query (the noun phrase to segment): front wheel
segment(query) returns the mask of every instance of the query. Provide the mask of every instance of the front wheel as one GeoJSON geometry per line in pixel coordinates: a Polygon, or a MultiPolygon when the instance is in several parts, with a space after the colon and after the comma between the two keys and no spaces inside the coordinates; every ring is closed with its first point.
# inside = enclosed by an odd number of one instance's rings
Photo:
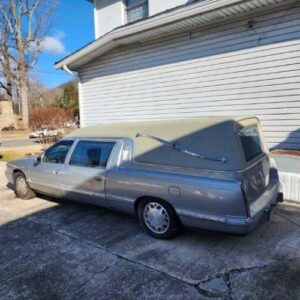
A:
{"type": "Polygon", "coordinates": [[[17,197],[22,199],[27,200],[34,198],[36,195],[34,191],[30,188],[26,180],[26,179],[25,175],[21,172],[17,172],[14,177],[14,190],[17,197]]]}
{"type": "Polygon", "coordinates": [[[168,203],[159,199],[148,199],[141,202],[138,208],[138,215],[139,221],[144,230],[150,235],[156,238],[163,239],[171,239],[179,232],[181,228],[181,224],[177,215],[175,211],[172,206],[168,203]]]}

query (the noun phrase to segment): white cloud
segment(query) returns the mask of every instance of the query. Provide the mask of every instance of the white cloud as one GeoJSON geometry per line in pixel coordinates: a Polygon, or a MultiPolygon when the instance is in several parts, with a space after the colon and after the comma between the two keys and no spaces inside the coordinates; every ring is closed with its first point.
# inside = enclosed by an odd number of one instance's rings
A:
{"type": "Polygon", "coordinates": [[[65,47],[59,37],[56,37],[46,36],[39,46],[41,51],[44,52],[52,54],[64,54],[65,52],[65,47]]]}
{"type": "Polygon", "coordinates": [[[53,36],[46,36],[41,42],[40,40],[39,47],[34,41],[31,45],[30,50],[36,49],[38,47],[40,51],[46,53],[57,55],[58,54],[65,54],[66,52],[65,46],[64,45],[62,41],[63,36],[64,38],[64,34],[63,32],[59,32],[57,35],[53,36]]]}

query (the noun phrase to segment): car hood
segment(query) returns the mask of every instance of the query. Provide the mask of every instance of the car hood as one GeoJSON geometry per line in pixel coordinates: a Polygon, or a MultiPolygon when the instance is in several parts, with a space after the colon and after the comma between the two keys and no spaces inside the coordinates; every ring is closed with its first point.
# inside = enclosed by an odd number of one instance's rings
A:
{"type": "Polygon", "coordinates": [[[31,155],[33,156],[30,156],[23,158],[11,161],[8,164],[8,166],[15,168],[25,169],[29,167],[33,166],[36,161],[36,155],[31,155]]]}

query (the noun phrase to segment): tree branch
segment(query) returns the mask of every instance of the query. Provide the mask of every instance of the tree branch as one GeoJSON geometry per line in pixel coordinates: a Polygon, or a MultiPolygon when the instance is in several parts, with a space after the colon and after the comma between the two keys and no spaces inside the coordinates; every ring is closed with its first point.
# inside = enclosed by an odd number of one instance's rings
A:
{"type": "Polygon", "coordinates": [[[0,4],[0,11],[2,14],[8,27],[9,27],[11,33],[15,32],[14,31],[13,28],[13,25],[10,20],[6,11],[5,6],[4,8],[3,4],[0,4]]]}
{"type": "MultiPolygon", "coordinates": [[[[28,4],[27,6],[28,12],[27,11],[28,17],[28,30],[27,41],[29,41],[29,43],[32,39],[32,20],[34,13],[40,2],[40,0],[35,0],[32,6],[30,8],[28,4]]],[[[43,19],[42,17],[41,19],[43,19]]]]}
{"type": "Polygon", "coordinates": [[[7,94],[11,97],[12,97],[12,95],[8,87],[6,87],[1,81],[0,83],[0,87],[1,87],[6,90],[7,94]]]}

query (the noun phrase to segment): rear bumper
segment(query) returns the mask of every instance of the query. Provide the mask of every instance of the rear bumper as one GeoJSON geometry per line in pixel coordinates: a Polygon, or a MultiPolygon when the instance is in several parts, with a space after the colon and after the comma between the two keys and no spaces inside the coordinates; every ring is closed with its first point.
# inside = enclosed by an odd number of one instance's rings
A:
{"type": "Polygon", "coordinates": [[[248,218],[246,223],[244,227],[240,229],[242,229],[241,233],[247,233],[251,231],[261,223],[270,221],[271,215],[272,210],[276,207],[278,203],[283,202],[283,193],[279,192],[278,192],[275,199],[270,202],[265,208],[254,216],[256,217],[248,218]]]}
{"type": "Polygon", "coordinates": [[[189,227],[205,229],[226,232],[239,234],[243,234],[247,233],[251,231],[261,223],[266,222],[270,220],[271,213],[278,203],[283,201],[283,194],[278,191],[280,185],[278,184],[272,194],[272,197],[268,197],[268,201],[264,205],[259,212],[257,212],[254,216],[246,218],[240,217],[207,215],[205,214],[192,213],[180,210],[177,212],[183,225],[189,227]]]}

